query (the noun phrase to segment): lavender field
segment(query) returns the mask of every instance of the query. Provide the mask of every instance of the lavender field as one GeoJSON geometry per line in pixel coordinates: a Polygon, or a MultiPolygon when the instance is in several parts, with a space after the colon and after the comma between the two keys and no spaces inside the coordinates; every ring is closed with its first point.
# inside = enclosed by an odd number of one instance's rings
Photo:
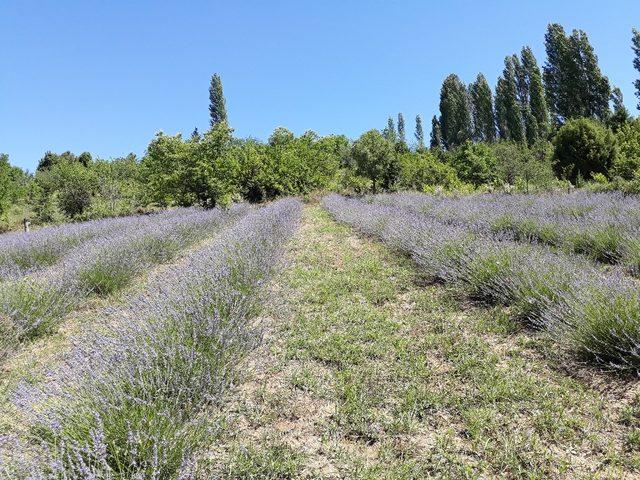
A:
{"type": "MultiPolygon", "coordinates": [[[[26,426],[31,435],[6,434],[0,442],[0,471],[10,478],[193,478],[194,454],[208,435],[205,421],[197,417],[202,409],[219,401],[234,377],[233,365],[259,339],[248,323],[260,304],[258,292],[277,262],[284,244],[296,228],[301,205],[296,200],[283,200],[255,210],[239,204],[226,210],[177,210],[150,217],[138,217],[87,225],[61,227],[33,234],[38,243],[31,253],[22,252],[22,258],[29,258],[32,268],[6,280],[2,287],[4,357],[20,349],[29,337],[48,334],[89,295],[106,295],[126,288],[127,284],[154,265],[168,262],[188,246],[201,242],[176,264],[154,277],[140,292],[132,293],[100,312],[99,326],[75,333],[61,358],[45,369],[36,385],[23,377],[10,394],[10,407],[26,426]],[[59,239],[66,247],[47,257],[48,267],[37,260],[41,245],[55,245],[59,239]]],[[[29,249],[27,235],[4,238],[13,247],[11,258],[16,258],[20,243],[29,249]]]]}
{"type": "Polygon", "coordinates": [[[368,197],[363,200],[349,199],[334,195],[324,198],[324,205],[334,217],[410,255],[431,279],[460,286],[466,295],[474,300],[511,307],[514,316],[535,327],[546,330],[559,345],[577,358],[611,369],[628,371],[636,375],[640,370],[640,291],[634,275],[638,272],[638,257],[640,213],[638,198],[615,194],[595,194],[582,192],[575,195],[549,194],[537,196],[517,195],[476,195],[457,198],[442,198],[418,194],[390,194],[368,197]]]}
{"type": "Polygon", "coordinates": [[[67,225],[0,237],[4,250],[0,295],[2,347],[0,390],[0,479],[130,479],[457,478],[631,478],[640,473],[640,396],[634,392],[640,365],[640,293],[633,253],[640,222],[636,197],[580,192],[536,195],[478,194],[452,198],[410,193],[348,197],[332,194],[305,206],[295,198],[255,206],[236,204],[224,209],[176,209],[157,214],[67,225]]]}

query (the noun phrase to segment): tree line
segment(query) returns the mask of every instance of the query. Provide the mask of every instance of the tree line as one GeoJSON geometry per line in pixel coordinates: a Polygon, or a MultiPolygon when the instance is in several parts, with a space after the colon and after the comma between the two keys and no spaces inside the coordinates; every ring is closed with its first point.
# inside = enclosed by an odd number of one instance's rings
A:
{"type": "MultiPolygon", "coordinates": [[[[158,134],[150,142],[142,159],[132,155],[108,161],[94,158],[90,153],[45,153],[33,175],[11,166],[6,155],[0,156],[0,228],[8,228],[26,216],[42,224],[119,215],[176,205],[199,205],[210,207],[240,200],[259,202],[289,195],[305,195],[320,189],[359,193],[408,189],[424,191],[466,191],[501,188],[528,191],[559,186],[588,184],[594,188],[620,188],[640,193],[640,120],[632,117],[624,105],[621,90],[613,86],[598,66],[598,58],[584,30],[565,31],[561,25],[550,24],[545,35],[546,60],[541,68],[530,47],[505,57],[503,70],[493,90],[482,72],[467,86],[455,73],[445,77],[440,91],[439,114],[432,117],[430,137],[426,139],[421,116],[416,116],[414,134],[409,139],[403,113],[388,118],[385,128],[369,130],[353,141],[343,135],[319,136],[311,130],[297,137],[284,127],[277,127],[267,141],[235,138],[232,131],[220,76],[212,75],[209,91],[210,127],[202,135],[196,127],[190,136],[158,134]]],[[[634,84],[640,105],[640,32],[633,29],[631,43],[634,67],[639,73],[634,84]]]]}

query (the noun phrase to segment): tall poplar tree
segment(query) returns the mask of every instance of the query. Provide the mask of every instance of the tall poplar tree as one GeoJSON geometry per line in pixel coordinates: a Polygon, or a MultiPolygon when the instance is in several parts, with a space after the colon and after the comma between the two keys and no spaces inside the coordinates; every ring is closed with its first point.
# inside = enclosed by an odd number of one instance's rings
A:
{"type": "Polygon", "coordinates": [[[631,120],[631,116],[624,103],[622,91],[618,87],[612,88],[611,99],[613,108],[613,112],[607,121],[607,123],[614,132],[616,132],[625,124],[631,120]]]}
{"type": "Polygon", "coordinates": [[[397,139],[396,134],[395,125],[392,117],[388,117],[387,127],[383,130],[383,135],[389,142],[394,143],[395,143],[397,139]]]}
{"type": "Polygon", "coordinates": [[[415,131],[414,136],[416,140],[417,144],[417,150],[420,151],[424,150],[424,133],[423,129],[422,122],[420,115],[416,115],[415,122],[415,131]]]}
{"type": "Polygon", "coordinates": [[[442,149],[443,147],[442,131],[441,129],[440,122],[436,116],[434,115],[431,122],[432,126],[430,136],[430,149],[442,149]]]}
{"type": "Polygon", "coordinates": [[[604,120],[610,115],[609,102],[611,94],[611,86],[608,78],[602,74],[598,64],[598,58],[589,42],[587,34],[581,30],[574,30],[570,38],[570,42],[573,62],[577,65],[578,77],[573,77],[574,90],[579,92],[583,95],[579,99],[583,102],[577,106],[579,116],[594,117],[600,120],[604,120]]]}
{"type": "Polygon", "coordinates": [[[210,106],[209,104],[210,122],[212,127],[222,122],[228,123],[225,98],[224,99],[222,84],[220,76],[216,73],[211,78],[209,92],[210,106]]]}
{"type": "MultiPolygon", "coordinates": [[[[544,138],[548,134],[549,128],[549,115],[541,73],[534,55],[530,47],[524,46],[521,53],[522,64],[525,71],[528,87],[528,100],[530,116],[535,120],[535,129],[538,131],[536,137],[544,138]]],[[[532,127],[528,126],[527,131],[531,130],[532,127]]]]}
{"type": "Polygon", "coordinates": [[[513,56],[507,56],[505,59],[505,65],[502,76],[498,80],[496,88],[496,117],[499,134],[502,139],[523,142],[526,137],[526,133],[522,108],[519,98],[518,89],[518,82],[516,74],[516,63],[513,56]]]}
{"type": "MultiPolygon", "coordinates": [[[[632,44],[632,49],[634,53],[633,67],[634,66],[640,76],[640,31],[633,29],[632,44]]],[[[639,100],[639,104],[638,102],[637,107],[640,111],[640,77],[634,81],[634,85],[636,89],[636,95],[639,100]]]]}
{"type": "Polygon", "coordinates": [[[473,119],[474,132],[473,139],[476,141],[492,142],[496,139],[496,132],[492,90],[484,76],[481,72],[477,77],[475,82],[472,83],[469,88],[473,119]]]}
{"type": "Polygon", "coordinates": [[[563,28],[557,24],[550,24],[545,37],[545,46],[547,53],[547,61],[544,66],[544,78],[549,108],[556,124],[563,124],[567,119],[581,117],[593,117],[604,121],[609,115],[609,100],[611,93],[611,88],[608,78],[602,74],[598,64],[598,59],[589,41],[587,34],[581,30],[573,30],[570,36],[566,35],[563,28]]]}
{"type": "Polygon", "coordinates": [[[565,76],[568,74],[566,66],[569,55],[568,50],[569,50],[568,41],[564,29],[561,25],[553,23],[548,25],[545,37],[545,48],[547,56],[547,60],[543,67],[543,79],[545,87],[547,102],[555,123],[560,124],[564,121],[563,112],[566,112],[564,95],[565,85],[565,76]]]}
{"type": "Polygon", "coordinates": [[[398,141],[399,141],[406,144],[405,126],[405,122],[402,113],[398,113],[397,121],[398,141]]]}
{"type": "Polygon", "coordinates": [[[472,139],[472,119],[470,102],[468,93],[464,84],[455,74],[451,74],[444,80],[441,91],[440,98],[440,125],[444,147],[450,149],[463,143],[468,140],[472,139]]]}

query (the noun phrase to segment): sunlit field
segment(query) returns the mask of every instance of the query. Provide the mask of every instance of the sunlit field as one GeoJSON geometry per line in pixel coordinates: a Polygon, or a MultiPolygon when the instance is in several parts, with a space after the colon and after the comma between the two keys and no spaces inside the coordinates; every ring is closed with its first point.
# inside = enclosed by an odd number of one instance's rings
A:
{"type": "Polygon", "coordinates": [[[241,204],[221,210],[176,209],[152,215],[67,225],[3,237],[2,321],[2,465],[5,478],[388,478],[533,477],[618,478],[635,474],[639,466],[640,399],[632,386],[640,368],[640,302],[632,251],[638,239],[636,197],[581,192],[534,195],[479,194],[454,198],[404,192],[351,198],[332,194],[305,206],[290,198],[254,208],[241,204]]]}

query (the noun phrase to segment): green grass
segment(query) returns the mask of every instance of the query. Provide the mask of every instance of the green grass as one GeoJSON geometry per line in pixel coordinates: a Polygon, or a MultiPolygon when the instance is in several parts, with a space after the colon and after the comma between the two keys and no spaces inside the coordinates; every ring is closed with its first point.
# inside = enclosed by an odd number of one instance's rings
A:
{"type": "Polygon", "coordinates": [[[302,228],[291,248],[289,266],[278,278],[273,304],[268,310],[267,345],[253,361],[258,372],[246,380],[250,388],[242,388],[227,417],[227,432],[218,445],[219,471],[231,472],[224,478],[278,478],[279,462],[269,462],[271,446],[260,439],[276,432],[300,465],[282,478],[417,479],[430,478],[623,478],[640,475],[640,400],[628,401],[607,389],[600,390],[554,369],[545,357],[555,355],[546,339],[523,329],[508,310],[462,305],[458,293],[440,285],[425,285],[411,261],[331,220],[319,207],[311,205],[305,211],[302,228]],[[251,445],[246,462],[239,462],[237,452],[244,445],[251,445]]]}
{"type": "Polygon", "coordinates": [[[260,446],[246,446],[238,447],[233,451],[229,462],[221,476],[222,479],[247,480],[285,480],[297,478],[300,472],[302,463],[302,456],[283,443],[274,441],[268,438],[262,440],[260,446]]]}

